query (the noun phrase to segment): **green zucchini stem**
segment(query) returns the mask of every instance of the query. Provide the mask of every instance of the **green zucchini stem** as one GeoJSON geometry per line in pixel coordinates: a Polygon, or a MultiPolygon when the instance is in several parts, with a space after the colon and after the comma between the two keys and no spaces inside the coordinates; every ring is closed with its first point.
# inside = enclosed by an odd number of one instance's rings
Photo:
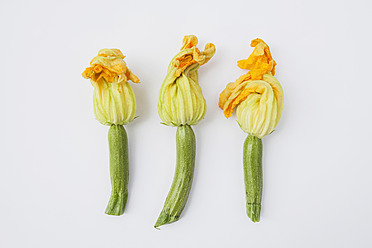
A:
{"type": "Polygon", "coordinates": [[[156,223],[153,227],[157,228],[165,224],[169,224],[178,220],[186,204],[190,191],[192,184],[194,172],[195,165],[195,161],[196,145],[195,136],[191,126],[187,125],[177,126],[176,141],[177,152],[176,169],[171,188],[167,196],[164,206],[156,223]]]}
{"type": "Polygon", "coordinates": [[[262,140],[254,135],[249,134],[244,143],[243,158],[244,171],[244,175],[246,194],[246,208],[248,217],[254,222],[260,222],[261,203],[263,187],[262,159],[262,140]]]}
{"type": "Polygon", "coordinates": [[[127,133],[122,125],[111,125],[108,135],[110,155],[110,174],[112,189],[111,196],[107,207],[105,213],[109,215],[122,215],[124,212],[128,196],[129,161],[128,160],[128,146],[127,133]]]}

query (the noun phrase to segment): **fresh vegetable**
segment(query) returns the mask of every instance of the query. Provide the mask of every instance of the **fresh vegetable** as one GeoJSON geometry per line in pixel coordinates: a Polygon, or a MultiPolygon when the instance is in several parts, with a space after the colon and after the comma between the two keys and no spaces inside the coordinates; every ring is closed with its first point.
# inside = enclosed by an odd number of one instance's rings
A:
{"type": "Polygon", "coordinates": [[[90,80],[94,88],[93,102],[94,104],[94,111],[96,118],[100,123],[110,126],[109,134],[110,170],[112,189],[110,200],[106,210],[106,214],[113,215],[122,215],[124,212],[128,195],[128,185],[129,171],[127,134],[123,126],[135,119],[136,103],[134,92],[128,82],[130,80],[135,83],[139,83],[139,79],[128,69],[124,60],[125,56],[117,49],[102,49],[94,59],[90,62],[90,66],[82,74],[83,77],[90,80]]]}
{"type": "Polygon", "coordinates": [[[110,164],[110,170],[112,189],[110,200],[108,205],[106,209],[106,213],[112,215],[120,215],[124,213],[125,208],[128,196],[128,187],[129,171],[128,150],[128,146],[127,133],[122,125],[112,125],[109,130],[109,138],[110,164]]]}
{"type": "Polygon", "coordinates": [[[244,155],[243,159],[246,191],[246,199],[247,213],[253,222],[257,222],[260,220],[262,189],[262,138],[267,135],[273,132],[280,119],[283,108],[283,94],[282,87],[274,76],[276,63],[272,57],[268,46],[262,39],[255,39],[250,43],[254,50],[248,59],[238,61],[238,66],[243,69],[250,69],[248,73],[240,77],[233,83],[229,83],[225,89],[220,95],[219,106],[224,111],[224,115],[228,118],[232,116],[233,109],[237,106],[237,116],[238,122],[242,130],[249,134],[244,144],[244,155]]]}
{"type": "Polygon", "coordinates": [[[159,115],[165,125],[178,127],[176,136],[177,144],[177,158],[175,176],[162,211],[155,225],[155,229],[162,225],[174,222],[178,220],[186,204],[192,184],[195,162],[196,145],[195,138],[191,125],[196,125],[199,121],[203,119],[206,112],[206,102],[203,96],[198,81],[198,68],[209,61],[215,53],[215,46],[210,43],[206,45],[205,50],[200,52],[196,47],[198,40],[194,35],[184,36],[182,50],[173,58],[168,67],[167,75],[161,87],[159,95],[158,110],[159,115]]]}
{"type": "Polygon", "coordinates": [[[261,204],[263,183],[262,166],[262,140],[255,136],[249,134],[244,143],[243,158],[244,172],[244,176],[246,192],[246,206],[247,214],[253,222],[257,222],[260,220],[261,204]]]}
{"type": "Polygon", "coordinates": [[[176,164],[176,169],[172,185],[167,197],[162,211],[155,225],[157,227],[167,223],[171,223],[178,220],[185,206],[190,192],[193,179],[195,164],[196,145],[195,136],[191,126],[187,125],[177,127],[176,140],[177,155],[176,164]]]}

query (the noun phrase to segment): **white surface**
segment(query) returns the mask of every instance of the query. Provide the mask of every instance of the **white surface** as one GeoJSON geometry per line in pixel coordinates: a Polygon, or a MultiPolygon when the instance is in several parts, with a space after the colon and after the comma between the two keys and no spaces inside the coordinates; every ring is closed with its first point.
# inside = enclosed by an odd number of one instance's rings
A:
{"type": "Polygon", "coordinates": [[[198,2],[152,1],[147,3],[138,1],[60,1],[35,1],[2,1],[0,5],[1,49],[0,74],[1,137],[0,142],[0,247],[91,247],[332,247],[372,247],[370,234],[372,225],[371,93],[371,5],[370,1],[212,1],[198,2]],[[242,146],[246,136],[237,125],[235,116],[227,120],[217,105],[219,94],[228,82],[234,81],[245,72],[236,66],[237,60],[247,58],[252,51],[249,41],[259,36],[267,42],[278,65],[276,76],[284,88],[285,100],[283,116],[274,133],[264,138],[264,189],[262,221],[256,225],[246,216],[242,165],[242,146]],[[157,97],[169,62],[180,48],[182,39],[185,34],[197,34],[202,49],[207,42],[213,42],[217,49],[215,57],[200,69],[200,82],[208,107],[206,118],[194,127],[197,138],[197,156],[194,182],[190,198],[181,220],[156,231],[153,227],[170,187],[175,165],[175,129],[161,125],[157,112],[157,97]],[[108,128],[95,121],[92,106],[92,85],[80,75],[98,50],[105,47],[122,49],[129,68],[140,78],[141,84],[133,86],[137,99],[139,117],[126,127],[130,144],[130,194],[125,214],[120,217],[106,216],[104,212],[110,193],[107,134],[108,128]]]}

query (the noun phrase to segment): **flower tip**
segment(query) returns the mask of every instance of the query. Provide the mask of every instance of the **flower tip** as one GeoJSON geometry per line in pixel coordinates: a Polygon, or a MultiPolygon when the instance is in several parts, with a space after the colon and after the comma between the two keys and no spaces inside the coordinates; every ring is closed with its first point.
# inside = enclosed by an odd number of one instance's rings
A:
{"type": "Polygon", "coordinates": [[[210,49],[211,49],[215,50],[215,45],[212,43],[207,43],[205,47],[205,50],[210,49]]]}
{"type": "Polygon", "coordinates": [[[257,38],[253,40],[252,39],[250,46],[253,47],[257,46],[258,44],[262,42],[264,44],[267,46],[267,45],[262,39],[258,38],[257,38]]]}
{"type": "Polygon", "coordinates": [[[245,59],[237,61],[237,64],[239,68],[244,69],[248,69],[248,59],[245,59]]]}
{"type": "Polygon", "coordinates": [[[181,49],[179,50],[183,50],[185,49],[194,47],[198,44],[198,40],[196,36],[194,35],[187,35],[185,36],[184,36],[183,40],[183,44],[181,49]]]}
{"type": "Polygon", "coordinates": [[[99,56],[107,57],[108,56],[118,57],[122,59],[126,58],[125,57],[121,51],[119,49],[113,48],[112,49],[104,48],[105,49],[101,49],[98,53],[99,56]]]}

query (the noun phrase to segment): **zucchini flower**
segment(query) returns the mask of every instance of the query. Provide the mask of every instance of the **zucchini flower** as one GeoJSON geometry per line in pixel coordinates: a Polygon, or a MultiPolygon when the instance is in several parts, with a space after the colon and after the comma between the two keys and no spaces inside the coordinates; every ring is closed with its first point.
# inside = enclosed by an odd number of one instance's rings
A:
{"type": "Polygon", "coordinates": [[[279,121],[282,113],[283,105],[283,94],[282,87],[274,76],[276,63],[272,57],[268,46],[262,39],[255,39],[250,43],[254,50],[248,59],[238,61],[239,68],[251,70],[246,74],[241,76],[233,83],[229,83],[225,89],[220,95],[219,106],[224,112],[226,118],[231,117],[234,108],[237,107],[237,116],[238,122],[242,130],[249,134],[244,144],[244,155],[243,162],[244,166],[247,206],[247,213],[253,222],[258,222],[260,218],[262,191],[262,138],[272,132],[279,121]]]}
{"type": "Polygon", "coordinates": [[[196,47],[198,40],[196,36],[190,35],[183,38],[183,45],[180,52],[173,58],[168,67],[167,75],[161,87],[159,96],[158,109],[158,113],[164,124],[171,126],[192,125],[196,125],[203,119],[206,112],[206,102],[202,94],[202,91],[198,83],[198,68],[209,61],[215,52],[215,46],[210,43],[206,45],[205,50],[201,52],[196,47]]]}
{"type": "Polygon", "coordinates": [[[128,195],[128,180],[129,174],[127,134],[123,126],[131,121],[135,118],[136,106],[135,94],[127,81],[130,80],[135,83],[139,83],[139,79],[128,69],[124,60],[125,57],[119,49],[102,49],[94,59],[90,63],[90,67],[86,68],[82,75],[85,79],[89,78],[94,88],[93,102],[95,116],[100,123],[110,126],[109,135],[110,165],[110,169],[112,189],[110,200],[106,210],[106,214],[113,215],[120,215],[124,213],[128,195]]]}
{"type": "Polygon", "coordinates": [[[196,147],[195,136],[191,126],[197,124],[203,119],[206,112],[206,102],[203,96],[198,81],[198,68],[209,61],[213,56],[215,52],[215,46],[210,43],[205,46],[205,50],[201,51],[196,47],[198,40],[196,36],[190,35],[184,37],[181,50],[171,61],[168,67],[168,71],[159,93],[158,112],[163,124],[177,127],[176,139],[177,153],[176,170],[172,185],[166,200],[162,211],[155,225],[156,228],[162,225],[174,222],[178,220],[186,204],[191,187],[194,172],[196,147]]]}
{"type": "Polygon", "coordinates": [[[139,79],[128,69],[124,60],[125,56],[117,49],[102,49],[94,59],[90,63],[91,66],[87,68],[83,73],[83,77],[87,79],[89,78],[94,88],[94,94],[93,98],[94,106],[94,110],[97,120],[104,125],[126,125],[134,119],[136,110],[136,102],[133,90],[132,89],[127,81],[130,80],[135,83],[139,83],[139,79]]]}

